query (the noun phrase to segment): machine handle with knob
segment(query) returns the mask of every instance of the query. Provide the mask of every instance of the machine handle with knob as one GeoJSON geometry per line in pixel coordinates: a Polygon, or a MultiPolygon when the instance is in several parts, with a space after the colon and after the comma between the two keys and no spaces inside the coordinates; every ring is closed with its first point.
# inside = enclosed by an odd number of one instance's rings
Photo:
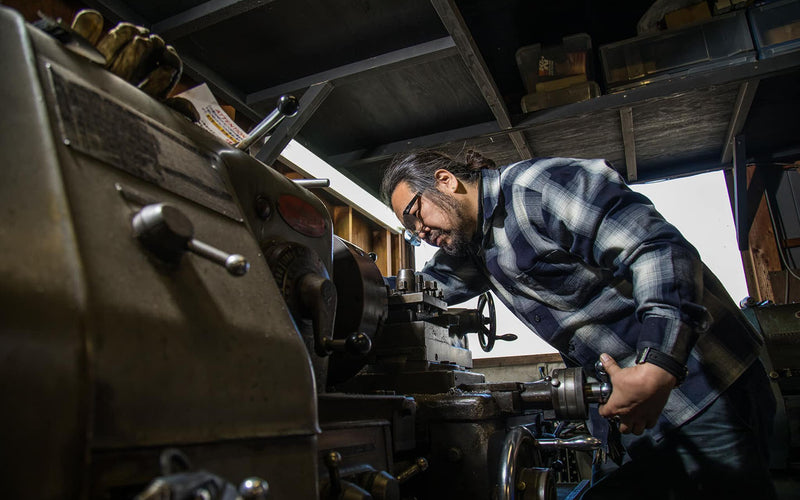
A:
{"type": "Polygon", "coordinates": [[[290,95],[283,95],[277,100],[276,108],[251,131],[248,137],[237,143],[235,147],[240,150],[245,151],[254,143],[277,126],[282,120],[288,116],[294,116],[297,112],[299,108],[299,103],[295,97],[290,95]]]}
{"type": "Polygon", "coordinates": [[[360,356],[369,353],[372,347],[372,340],[364,333],[358,332],[350,335],[344,339],[340,339],[324,338],[324,345],[327,352],[344,352],[356,356],[360,356]]]}
{"type": "Polygon", "coordinates": [[[132,219],[132,225],[135,236],[145,247],[160,259],[170,264],[177,264],[184,253],[188,251],[223,267],[233,276],[242,276],[248,272],[250,264],[242,255],[227,253],[207,243],[194,239],[194,228],[192,222],[180,209],[166,203],[145,205],[132,219]]]}
{"type": "Polygon", "coordinates": [[[595,437],[586,435],[588,436],[579,436],[569,439],[558,439],[560,438],[550,439],[545,438],[537,440],[537,445],[541,448],[547,450],[565,449],[579,451],[592,451],[598,449],[602,444],[601,440],[595,437]]]}

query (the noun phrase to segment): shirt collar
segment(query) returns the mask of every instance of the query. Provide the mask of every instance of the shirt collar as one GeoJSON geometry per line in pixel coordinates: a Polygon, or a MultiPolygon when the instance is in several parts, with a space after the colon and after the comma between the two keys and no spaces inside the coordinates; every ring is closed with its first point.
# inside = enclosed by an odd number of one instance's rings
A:
{"type": "Polygon", "coordinates": [[[491,227],[491,221],[498,206],[500,201],[500,169],[482,169],[481,194],[481,200],[482,202],[481,213],[483,220],[483,235],[487,234],[491,227]]]}

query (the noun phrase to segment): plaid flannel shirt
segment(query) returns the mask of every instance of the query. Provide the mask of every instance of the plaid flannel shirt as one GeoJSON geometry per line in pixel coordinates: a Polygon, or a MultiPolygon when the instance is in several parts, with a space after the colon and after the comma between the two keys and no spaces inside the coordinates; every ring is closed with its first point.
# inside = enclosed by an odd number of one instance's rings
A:
{"type": "Polygon", "coordinates": [[[421,271],[442,285],[448,304],[459,303],[491,289],[531,330],[561,352],[567,365],[590,368],[602,352],[608,352],[622,367],[633,366],[637,351],[652,346],[687,365],[689,374],[683,384],[673,390],[657,426],[655,436],[688,420],[709,404],[757,358],[762,341],[714,275],[703,264],[693,246],[657,212],[647,198],[630,190],[616,172],[601,160],[550,158],[529,160],[481,173],[482,231],[469,257],[450,257],[439,250],[421,271]]]}

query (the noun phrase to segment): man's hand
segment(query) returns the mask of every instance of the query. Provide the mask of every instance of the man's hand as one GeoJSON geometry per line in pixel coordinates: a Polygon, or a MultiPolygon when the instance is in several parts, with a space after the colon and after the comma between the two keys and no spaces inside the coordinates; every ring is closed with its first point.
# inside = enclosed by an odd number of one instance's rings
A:
{"type": "Polygon", "coordinates": [[[612,357],[604,353],[600,356],[604,367],[610,378],[613,389],[608,402],[599,407],[600,415],[607,418],[619,417],[621,433],[643,434],[644,430],[654,427],[671,391],[675,386],[677,379],[671,374],[656,365],[645,363],[627,368],[620,368],[612,357]]]}

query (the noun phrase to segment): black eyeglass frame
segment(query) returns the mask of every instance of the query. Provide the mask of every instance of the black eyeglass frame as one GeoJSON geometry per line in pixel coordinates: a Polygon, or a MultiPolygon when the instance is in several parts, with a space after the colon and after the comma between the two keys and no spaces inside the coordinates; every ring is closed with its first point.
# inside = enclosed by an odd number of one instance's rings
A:
{"type": "Polygon", "coordinates": [[[402,213],[403,222],[406,228],[414,233],[418,233],[417,229],[417,222],[422,222],[420,218],[410,212],[413,207],[420,199],[422,195],[422,192],[417,192],[412,198],[405,208],[402,213]]]}

